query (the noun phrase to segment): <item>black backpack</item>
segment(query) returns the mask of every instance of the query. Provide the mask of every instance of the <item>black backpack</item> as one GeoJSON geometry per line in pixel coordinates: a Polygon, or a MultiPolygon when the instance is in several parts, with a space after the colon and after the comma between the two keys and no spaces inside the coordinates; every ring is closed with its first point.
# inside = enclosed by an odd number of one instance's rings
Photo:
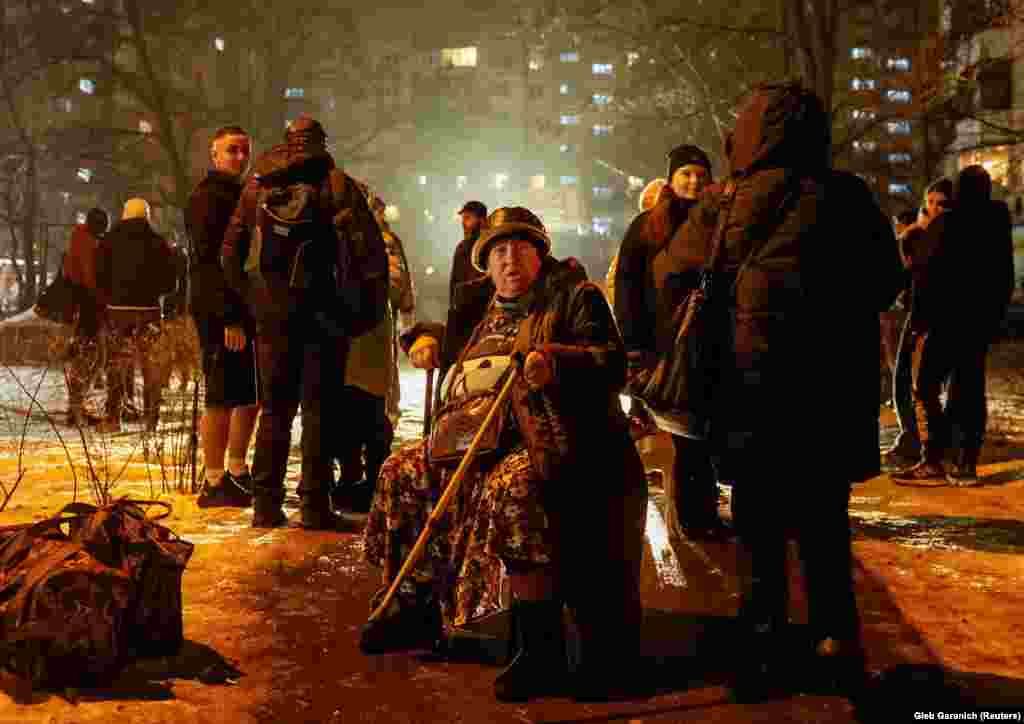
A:
{"type": "MultiPolygon", "coordinates": [[[[337,326],[339,335],[358,336],[377,326],[384,317],[388,279],[387,257],[385,243],[368,208],[352,208],[345,202],[347,177],[335,170],[318,183],[305,179],[286,178],[264,186],[260,192],[257,217],[248,254],[243,268],[251,280],[264,287],[286,287],[290,291],[325,291],[336,295],[339,307],[345,311],[344,322],[339,325],[335,319],[321,319],[325,324],[337,326]]],[[[365,200],[357,194],[364,207],[365,200]]]]}

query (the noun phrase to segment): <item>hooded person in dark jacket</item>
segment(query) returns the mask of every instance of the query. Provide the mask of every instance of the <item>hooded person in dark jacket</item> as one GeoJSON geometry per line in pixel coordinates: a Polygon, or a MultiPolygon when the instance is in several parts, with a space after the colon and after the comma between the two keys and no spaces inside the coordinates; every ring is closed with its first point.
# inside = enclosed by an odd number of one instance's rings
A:
{"type": "Polygon", "coordinates": [[[226,282],[246,300],[255,320],[259,401],[263,410],[256,437],[253,471],[254,499],[253,527],[275,527],[287,521],[282,507],[293,420],[302,402],[302,478],[299,489],[303,527],[315,529],[335,529],[339,520],[331,510],[329,496],[333,482],[333,447],[327,440],[332,428],[325,415],[341,416],[338,403],[341,398],[349,339],[369,331],[382,320],[387,302],[388,264],[384,241],[364,195],[354,180],[337,168],[326,148],[326,135],[320,123],[305,116],[288,125],[285,144],[274,147],[257,160],[224,237],[221,256],[226,282]]]}
{"type": "Polygon", "coordinates": [[[913,279],[913,303],[910,324],[915,332],[913,390],[916,417],[922,443],[921,462],[895,475],[905,479],[930,479],[946,477],[953,485],[968,486],[978,483],[976,468],[984,437],[987,413],[985,394],[985,366],[989,347],[997,335],[1014,287],[1014,274],[1011,217],[1007,204],[991,199],[992,181],[984,167],[973,165],[961,170],[953,186],[953,209],[928,226],[918,243],[906,251],[913,279]],[[954,427],[960,435],[957,460],[947,476],[942,461],[952,442],[954,427]],[[945,410],[940,401],[941,388],[948,380],[949,394],[945,410]]]}
{"type": "MultiPolygon", "coordinates": [[[[706,154],[695,145],[681,145],[668,153],[668,181],[661,189],[654,207],[636,217],[627,231],[619,250],[614,282],[616,292],[614,302],[616,318],[621,328],[631,370],[636,374],[653,365],[656,358],[657,330],[666,320],[659,320],[657,297],[662,281],[656,261],[659,252],[668,244],[711,179],[711,163],[706,154]]],[[[686,535],[696,539],[717,539],[729,534],[719,517],[717,478],[706,440],[673,433],[672,438],[675,450],[672,485],[675,518],[686,535]]]]}
{"type": "Polygon", "coordinates": [[[863,680],[863,659],[853,582],[848,509],[850,484],[878,474],[879,313],[890,306],[901,287],[902,271],[892,230],[863,180],[830,169],[830,124],[819,98],[796,85],[758,85],[741,107],[726,149],[732,175],[722,190],[706,194],[673,240],[674,258],[685,258],[702,249],[709,251],[720,222],[723,242],[721,276],[714,282],[718,303],[728,306],[723,332],[731,344],[715,399],[711,437],[733,481],[733,515],[741,546],[741,619],[750,636],[749,655],[738,668],[733,688],[739,699],[760,699],[784,689],[847,691],[863,680]],[[784,638],[788,616],[786,538],[797,540],[805,577],[814,654],[813,664],[794,677],[784,638]]]}

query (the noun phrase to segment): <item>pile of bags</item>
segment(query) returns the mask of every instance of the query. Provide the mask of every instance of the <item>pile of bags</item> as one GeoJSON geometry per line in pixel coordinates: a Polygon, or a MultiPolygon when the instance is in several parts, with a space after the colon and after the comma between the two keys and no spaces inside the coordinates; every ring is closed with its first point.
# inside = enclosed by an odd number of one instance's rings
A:
{"type": "Polygon", "coordinates": [[[156,522],[171,512],[168,504],[122,499],[101,508],[78,502],[68,505],[55,517],[34,524],[0,527],[0,665],[39,688],[59,688],[97,685],[109,682],[132,658],[176,655],[183,642],[181,579],[194,546],[156,522]],[[158,517],[148,518],[142,505],[159,504],[168,510],[158,517]]]}

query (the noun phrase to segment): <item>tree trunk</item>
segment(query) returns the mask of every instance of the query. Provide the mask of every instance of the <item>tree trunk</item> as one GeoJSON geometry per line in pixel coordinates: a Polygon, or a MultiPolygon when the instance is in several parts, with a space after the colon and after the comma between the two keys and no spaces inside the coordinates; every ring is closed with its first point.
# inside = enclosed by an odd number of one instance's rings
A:
{"type": "Polygon", "coordinates": [[[22,219],[22,253],[24,264],[23,283],[20,290],[19,299],[19,311],[27,308],[34,303],[37,295],[37,282],[35,256],[35,245],[38,229],[39,203],[39,192],[37,170],[37,161],[34,150],[28,154],[25,181],[25,198],[22,219]]]}

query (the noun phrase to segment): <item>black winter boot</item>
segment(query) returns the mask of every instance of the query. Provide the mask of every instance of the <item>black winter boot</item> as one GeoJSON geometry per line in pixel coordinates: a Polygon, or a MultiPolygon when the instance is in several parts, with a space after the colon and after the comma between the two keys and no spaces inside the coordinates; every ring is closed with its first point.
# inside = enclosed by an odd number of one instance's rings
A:
{"type": "MultiPolygon", "coordinates": [[[[443,636],[443,622],[438,600],[423,590],[412,593],[400,589],[382,618],[365,624],[361,628],[359,647],[364,654],[372,655],[419,649],[432,649],[443,636]]],[[[376,609],[386,592],[386,587],[379,590],[371,601],[371,612],[376,609]]]]}
{"type": "Polygon", "coordinates": [[[532,601],[515,600],[512,610],[515,630],[517,634],[519,650],[512,662],[495,680],[494,687],[496,699],[505,702],[524,702],[536,698],[560,693],[567,684],[567,664],[564,627],[561,602],[557,600],[532,601]]]}
{"type": "Polygon", "coordinates": [[[254,513],[252,527],[257,528],[273,528],[282,526],[287,523],[287,517],[282,507],[285,496],[285,490],[268,490],[257,488],[254,493],[253,497],[254,513]]]}
{"type": "Polygon", "coordinates": [[[331,510],[329,495],[324,494],[316,495],[303,495],[301,499],[301,527],[310,530],[338,530],[343,519],[331,510]]]}

